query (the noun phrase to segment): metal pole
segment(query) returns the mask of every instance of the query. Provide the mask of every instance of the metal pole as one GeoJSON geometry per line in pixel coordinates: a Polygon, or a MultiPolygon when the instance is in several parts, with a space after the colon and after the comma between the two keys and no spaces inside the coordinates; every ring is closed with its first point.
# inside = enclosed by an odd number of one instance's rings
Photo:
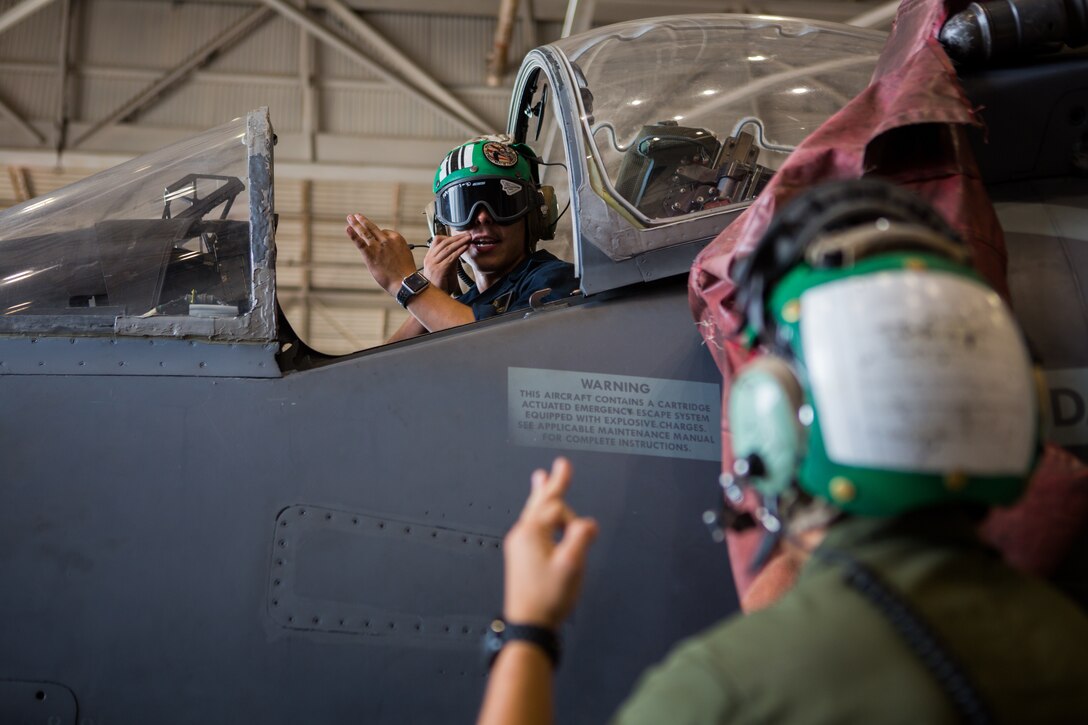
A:
{"type": "Polygon", "coordinates": [[[69,75],[69,55],[71,40],[71,0],[64,0],[62,8],[61,26],[59,31],[58,84],[54,124],[54,145],[58,154],[62,152],[65,145],[67,129],[68,94],[67,90],[69,75]]]}
{"type": "Polygon", "coordinates": [[[509,48],[513,32],[514,20],[518,7],[518,0],[502,0],[499,11],[494,40],[493,48],[488,60],[488,70],[486,82],[489,87],[500,87],[507,68],[509,48]]]}

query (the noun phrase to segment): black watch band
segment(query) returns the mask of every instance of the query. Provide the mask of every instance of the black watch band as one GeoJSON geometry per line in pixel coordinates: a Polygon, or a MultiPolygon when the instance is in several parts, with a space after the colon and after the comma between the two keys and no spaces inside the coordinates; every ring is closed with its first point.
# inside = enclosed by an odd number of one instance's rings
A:
{"type": "Polygon", "coordinates": [[[398,290],[396,296],[397,302],[403,307],[407,308],[408,303],[413,297],[426,289],[430,285],[429,281],[419,270],[403,279],[401,286],[398,290]]]}
{"type": "Polygon", "coordinates": [[[496,618],[491,622],[485,635],[484,644],[484,650],[489,670],[502,648],[510,641],[522,641],[532,643],[541,649],[551,662],[553,669],[558,667],[560,660],[560,640],[558,634],[552,629],[535,625],[506,623],[502,618],[496,618]]]}

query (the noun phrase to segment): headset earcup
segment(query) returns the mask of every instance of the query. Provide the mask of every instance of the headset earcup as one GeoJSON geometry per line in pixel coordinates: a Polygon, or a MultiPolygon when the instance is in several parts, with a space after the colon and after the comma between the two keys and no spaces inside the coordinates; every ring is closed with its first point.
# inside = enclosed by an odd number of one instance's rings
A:
{"type": "Polygon", "coordinates": [[[728,405],[733,454],[737,460],[757,455],[762,464],[762,471],[755,471],[748,481],[764,496],[778,496],[785,492],[795,479],[797,467],[804,453],[804,430],[797,419],[802,400],[801,387],[788,363],[776,356],[764,355],[745,367],[732,385],[728,405]]]}
{"type": "Polygon", "coordinates": [[[550,240],[554,238],[555,228],[558,222],[558,210],[556,197],[554,187],[549,185],[543,185],[539,187],[540,199],[539,207],[540,211],[539,217],[540,225],[539,239],[543,240],[550,240]]]}

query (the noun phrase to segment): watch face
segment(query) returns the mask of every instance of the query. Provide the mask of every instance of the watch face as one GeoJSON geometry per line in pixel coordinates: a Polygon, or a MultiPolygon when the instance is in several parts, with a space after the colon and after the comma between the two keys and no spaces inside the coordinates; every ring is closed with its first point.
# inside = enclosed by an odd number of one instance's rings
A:
{"type": "Polygon", "coordinates": [[[410,275],[403,280],[403,285],[409,289],[414,294],[419,293],[429,285],[429,282],[419,271],[410,275]]]}
{"type": "Polygon", "coordinates": [[[429,286],[429,280],[421,273],[417,271],[404,279],[401,286],[396,293],[396,299],[403,307],[407,307],[408,301],[417,294],[421,292],[429,286]]]}

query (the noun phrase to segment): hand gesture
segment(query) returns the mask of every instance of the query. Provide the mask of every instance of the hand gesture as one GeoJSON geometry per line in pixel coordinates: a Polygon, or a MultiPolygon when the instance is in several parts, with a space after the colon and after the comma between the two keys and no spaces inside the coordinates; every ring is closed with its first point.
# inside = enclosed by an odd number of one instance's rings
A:
{"type": "Polygon", "coordinates": [[[452,293],[459,290],[456,272],[456,266],[460,257],[470,246],[470,232],[458,232],[452,236],[435,235],[424,260],[424,274],[430,282],[448,292],[452,293]]]}
{"type": "Polygon", "coordinates": [[[562,498],[570,484],[572,469],[566,458],[556,458],[550,473],[537,469],[532,475],[532,491],[518,520],[505,538],[504,553],[506,573],[504,615],[507,621],[518,624],[531,624],[557,629],[573,607],[579,592],[584,571],[587,551],[597,532],[597,523],[590,518],[578,518],[562,498]],[[563,532],[560,541],[556,541],[557,532],[563,532]]]}
{"type": "Polygon", "coordinates": [[[348,225],[344,231],[359,249],[370,272],[377,283],[391,295],[395,296],[401,285],[402,280],[416,271],[416,263],[405,239],[396,230],[383,230],[362,214],[354,214],[347,217],[348,225]]]}

